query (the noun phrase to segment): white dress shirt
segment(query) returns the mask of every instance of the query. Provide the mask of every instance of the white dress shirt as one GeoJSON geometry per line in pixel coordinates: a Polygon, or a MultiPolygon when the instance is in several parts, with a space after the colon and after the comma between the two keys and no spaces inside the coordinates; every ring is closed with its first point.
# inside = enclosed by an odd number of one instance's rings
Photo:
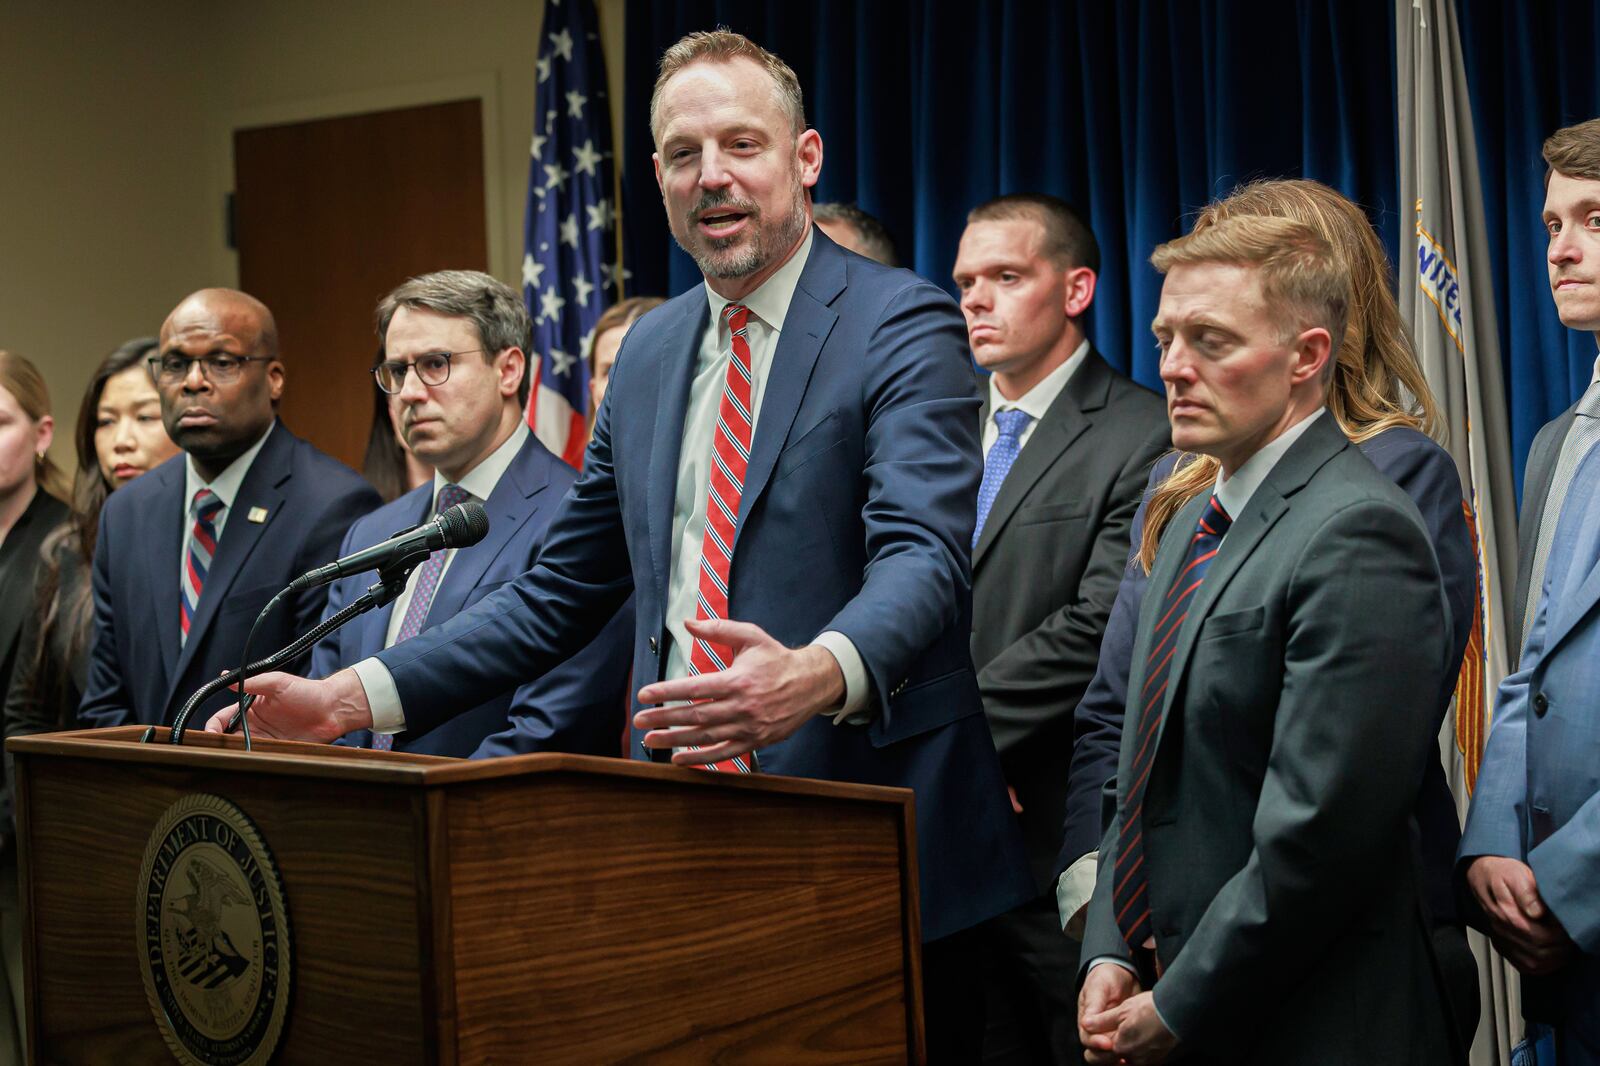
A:
{"type": "Polygon", "coordinates": [[[229,521],[237,495],[257,455],[276,426],[275,419],[265,433],[248,449],[233,461],[212,481],[206,482],[197,470],[193,457],[185,453],[184,533],[180,561],[179,588],[183,587],[187,565],[187,560],[193,535],[194,519],[192,504],[195,495],[201,488],[208,488],[218,497],[224,508],[212,521],[219,546],[225,524],[229,521]]]}
{"type": "MultiPolygon", "coordinates": [[[[683,623],[697,616],[698,583],[709,494],[711,455],[725,378],[731,357],[731,335],[721,315],[730,302],[706,285],[710,316],[699,346],[686,414],[676,482],[672,526],[673,564],[668,577],[666,623],[672,638],[667,653],[665,678],[669,680],[688,676],[692,638],[683,623]]],[[[751,358],[752,384],[752,443],[758,434],[764,388],[793,295],[814,242],[809,230],[800,247],[770,278],[738,303],[750,309],[746,332],[751,358]]],[[[861,710],[868,699],[866,668],[853,644],[842,633],[824,632],[813,641],[833,654],[845,676],[846,700],[837,720],[861,710]]]]}
{"type": "Polygon", "coordinates": [[[1008,400],[1000,393],[994,375],[990,375],[988,387],[989,396],[988,413],[983,430],[983,450],[985,459],[999,436],[999,428],[995,417],[997,413],[1010,409],[1019,409],[1031,416],[1019,437],[1019,451],[1026,446],[1039,422],[1085,360],[1089,351],[1089,343],[1085,339],[1067,359],[1016,400],[1008,400]]]}

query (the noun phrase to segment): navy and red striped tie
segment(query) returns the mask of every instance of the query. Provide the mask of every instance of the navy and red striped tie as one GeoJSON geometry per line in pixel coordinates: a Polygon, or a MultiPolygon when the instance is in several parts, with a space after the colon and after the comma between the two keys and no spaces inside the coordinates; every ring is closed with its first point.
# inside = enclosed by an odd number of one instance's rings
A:
{"type": "Polygon", "coordinates": [[[1148,656],[1137,727],[1130,739],[1137,745],[1129,769],[1131,781],[1122,815],[1114,877],[1113,903],[1118,925],[1131,949],[1140,949],[1151,936],[1151,914],[1144,857],[1142,815],[1143,802],[1155,754],[1155,739],[1169,680],[1169,669],[1180,629],[1232,520],[1213,494],[1197,525],[1181,568],[1168,593],[1153,631],[1154,644],[1148,656]]]}
{"type": "MultiPolygon", "coordinates": [[[[722,312],[731,334],[731,352],[714,436],[706,517],[699,574],[696,617],[700,620],[727,618],[732,547],[734,543],[743,484],[746,475],[753,432],[751,351],[746,337],[749,308],[732,303],[722,312]]],[[[732,647],[695,637],[688,663],[693,675],[726,670],[733,662],[732,647]]],[[[756,757],[754,753],[699,766],[703,770],[746,773],[758,770],[756,757]]]]}
{"type": "Polygon", "coordinates": [[[180,592],[180,645],[186,642],[194,615],[198,609],[201,593],[217,548],[216,519],[225,508],[221,499],[210,488],[202,488],[196,492],[191,504],[193,523],[180,592]]]}

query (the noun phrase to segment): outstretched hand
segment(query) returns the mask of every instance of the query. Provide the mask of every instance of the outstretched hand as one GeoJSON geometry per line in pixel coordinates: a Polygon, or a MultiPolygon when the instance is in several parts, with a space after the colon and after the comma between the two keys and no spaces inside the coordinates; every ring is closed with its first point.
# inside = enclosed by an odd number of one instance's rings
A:
{"type": "Polygon", "coordinates": [[[723,761],[787,738],[815,714],[842,705],[845,689],[842,671],[830,651],[818,646],[788,649],[754,624],[722,620],[690,620],[685,623],[690,635],[732,648],[733,660],[728,669],[646,685],[637,695],[642,704],[677,704],[643,709],[634,716],[635,728],[649,730],[642,742],[649,748],[696,747],[673,754],[674,764],[688,765],[723,761]]]}
{"type": "MultiPolygon", "coordinates": [[[[315,681],[280,672],[265,673],[245,680],[244,691],[257,696],[248,712],[248,723],[254,735],[271,738],[319,742],[330,742],[354,730],[371,727],[372,719],[364,688],[352,670],[345,669],[323,680],[315,681]]],[[[236,712],[236,707],[231,705],[220,710],[206,722],[206,732],[222,733],[236,712]]]]}

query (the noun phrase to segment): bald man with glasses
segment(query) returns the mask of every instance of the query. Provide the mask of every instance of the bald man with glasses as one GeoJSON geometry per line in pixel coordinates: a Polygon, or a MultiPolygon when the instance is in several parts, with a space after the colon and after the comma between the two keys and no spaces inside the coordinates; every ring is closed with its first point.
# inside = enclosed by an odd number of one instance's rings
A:
{"type": "MultiPolygon", "coordinates": [[[[275,414],[286,382],[273,315],[258,299],[234,290],[206,288],[185,298],[167,318],[148,368],[160,394],[163,422],[183,453],[111,495],[102,514],[93,567],[94,627],[91,661],[80,718],[84,726],[167,725],[194,691],[221,672],[239,666],[246,634],[262,606],[297,575],[334,558],[340,541],[354,520],[380,505],[378,495],[359,475],[292,434],[275,414]]],[[[251,645],[262,654],[282,646],[317,623],[326,601],[326,590],[314,590],[292,598],[267,617],[251,645]]],[[[219,707],[228,697],[218,696],[201,710],[219,707]]]]}

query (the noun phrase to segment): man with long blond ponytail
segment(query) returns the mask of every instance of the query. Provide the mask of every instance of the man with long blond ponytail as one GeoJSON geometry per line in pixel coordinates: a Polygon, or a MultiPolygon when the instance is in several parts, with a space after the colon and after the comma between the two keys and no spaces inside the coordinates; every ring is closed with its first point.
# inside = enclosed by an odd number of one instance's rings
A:
{"type": "Polygon", "coordinates": [[[1428,532],[1414,504],[1358,451],[1327,412],[1330,380],[1352,301],[1350,270],[1313,228],[1287,219],[1245,215],[1158,248],[1151,261],[1166,277],[1155,323],[1175,447],[1217,460],[1216,481],[1175,514],[1155,556],[1137,627],[1113,818],[1099,848],[1099,871],[1086,922],[1079,1026],[1089,1062],[1156,1063],[1182,1053],[1191,1062],[1328,1064],[1450,1062],[1462,1057],[1433,960],[1410,818],[1436,732],[1430,716],[1405,712],[1434,701],[1448,674],[1450,614],[1428,532]]]}

